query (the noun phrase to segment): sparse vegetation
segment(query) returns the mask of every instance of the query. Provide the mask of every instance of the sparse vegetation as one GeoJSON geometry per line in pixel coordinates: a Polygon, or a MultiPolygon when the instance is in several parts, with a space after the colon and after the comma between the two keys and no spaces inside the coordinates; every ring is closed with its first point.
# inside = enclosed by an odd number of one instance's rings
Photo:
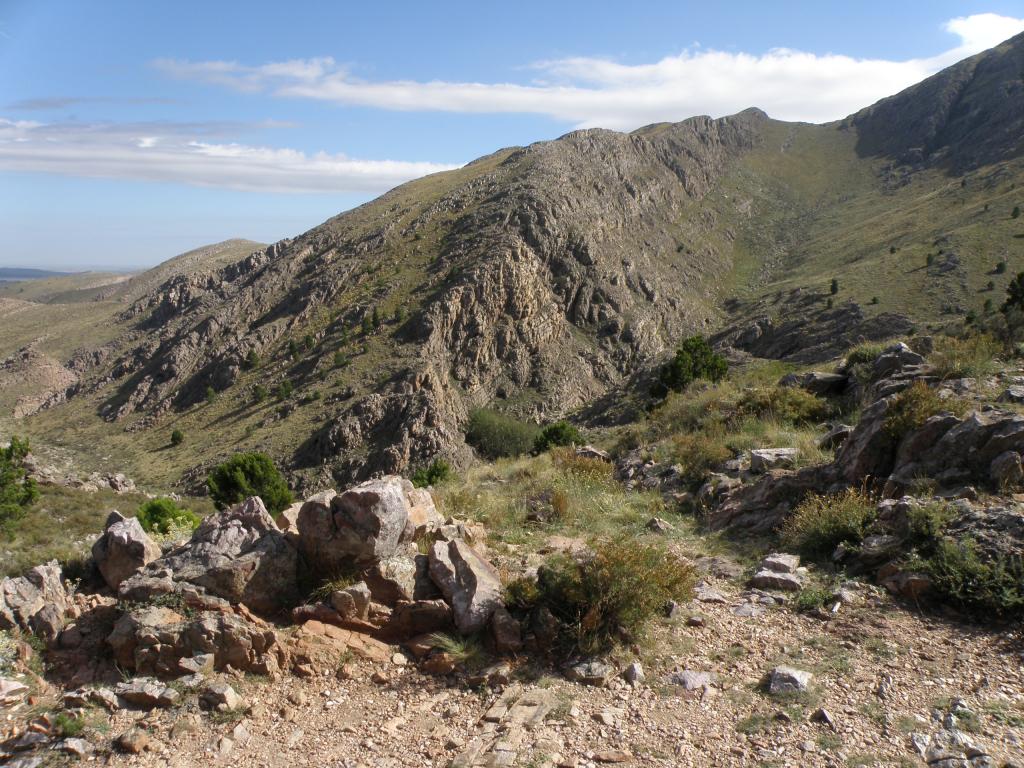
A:
{"type": "Polygon", "coordinates": [[[929,361],[935,369],[937,375],[944,379],[972,377],[976,378],[991,375],[997,368],[998,343],[991,337],[985,334],[974,334],[961,338],[947,336],[937,337],[935,349],[929,357],[929,361]]]}
{"type": "Polygon", "coordinates": [[[207,486],[211,498],[218,509],[224,509],[240,502],[251,496],[259,496],[272,515],[280,512],[292,502],[292,495],[284,479],[268,455],[258,452],[246,452],[237,454],[214,468],[207,477],[207,486]]]}
{"type": "Polygon", "coordinates": [[[969,538],[958,541],[942,538],[936,541],[931,555],[917,563],[932,579],[933,589],[945,600],[968,612],[989,617],[1014,617],[1024,613],[1024,562],[1019,558],[991,558],[983,556],[976,542],[969,538]]]}
{"type": "Polygon", "coordinates": [[[174,429],[171,434],[170,441],[172,446],[177,446],[181,445],[184,441],[185,437],[183,431],[179,429],[174,429]]]}

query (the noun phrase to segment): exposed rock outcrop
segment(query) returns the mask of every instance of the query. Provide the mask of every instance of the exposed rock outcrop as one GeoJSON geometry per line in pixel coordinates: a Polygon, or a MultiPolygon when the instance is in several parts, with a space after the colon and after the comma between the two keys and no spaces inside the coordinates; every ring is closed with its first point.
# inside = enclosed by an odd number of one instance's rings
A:
{"type": "Polygon", "coordinates": [[[116,591],[124,580],[133,575],[150,562],[160,557],[161,551],[158,545],[146,534],[136,517],[126,518],[115,511],[107,520],[104,532],[92,547],[92,557],[109,587],[116,591]]]}

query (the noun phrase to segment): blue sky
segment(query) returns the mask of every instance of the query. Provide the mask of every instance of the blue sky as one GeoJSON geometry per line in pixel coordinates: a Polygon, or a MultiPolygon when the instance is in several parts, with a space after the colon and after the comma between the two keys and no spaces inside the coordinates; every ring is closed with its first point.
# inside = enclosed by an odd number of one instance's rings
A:
{"type": "Polygon", "coordinates": [[[466,162],[498,148],[557,137],[573,128],[597,126],[627,130],[649,123],[760,106],[775,118],[823,122],[843,116],[1024,29],[1024,2],[970,2],[665,2],[376,3],[373,9],[342,2],[64,2],[0,0],[0,235],[4,244],[0,265],[80,269],[144,267],[196,246],[236,236],[268,241],[295,235],[412,177],[466,162]]]}

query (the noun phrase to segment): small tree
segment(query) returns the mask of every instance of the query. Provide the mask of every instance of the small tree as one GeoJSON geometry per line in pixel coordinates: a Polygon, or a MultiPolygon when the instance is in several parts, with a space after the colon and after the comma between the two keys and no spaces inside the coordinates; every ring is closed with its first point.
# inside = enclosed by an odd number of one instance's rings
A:
{"type": "Polygon", "coordinates": [[[276,394],[278,400],[285,400],[291,397],[294,390],[293,383],[289,380],[284,380],[277,385],[276,394]]]}
{"type": "Polygon", "coordinates": [[[420,488],[440,484],[452,478],[454,475],[451,465],[443,459],[437,458],[427,467],[418,469],[411,477],[411,481],[415,487],[420,488]]]}
{"type": "Polygon", "coordinates": [[[724,357],[714,352],[709,343],[701,336],[694,336],[685,340],[675,354],[673,358],[662,366],[659,375],[660,394],[667,394],[668,390],[681,391],[696,379],[703,379],[716,382],[724,377],[728,369],[728,364],[724,357]]]}
{"type": "Polygon", "coordinates": [[[875,296],[871,298],[870,303],[871,305],[875,305],[879,304],[879,297],[875,296]]]}
{"type": "Polygon", "coordinates": [[[348,365],[348,357],[343,351],[339,350],[334,353],[333,362],[335,368],[342,368],[348,365]]]}
{"type": "Polygon", "coordinates": [[[834,301],[832,297],[829,297],[826,302],[826,308],[828,309],[832,309],[834,305],[834,301]]]}
{"type": "Polygon", "coordinates": [[[1005,261],[1001,261],[996,264],[995,269],[995,274],[1004,274],[1007,268],[1007,264],[1005,261]]]}
{"type": "Polygon", "coordinates": [[[897,252],[897,248],[893,245],[892,247],[891,245],[889,251],[891,255],[896,253],[897,252]]]}
{"type": "Polygon", "coordinates": [[[268,395],[267,388],[261,384],[256,384],[253,389],[253,401],[257,404],[264,402],[268,395]]]}
{"type": "Polygon", "coordinates": [[[255,349],[251,349],[248,353],[245,361],[245,365],[248,370],[252,370],[259,366],[260,359],[259,355],[255,349]]]}
{"type": "Polygon", "coordinates": [[[297,343],[294,339],[290,339],[288,343],[288,353],[293,360],[299,356],[299,347],[297,343]]]}
{"type": "Polygon", "coordinates": [[[839,291],[839,283],[837,278],[832,278],[830,285],[830,293],[835,296],[839,291]]]}
{"type": "Polygon", "coordinates": [[[935,254],[929,253],[926,257],[926,266],[930,267],[934,265],[935,259],[935,254]]]}
{"type": "Polygon", "coordinates": [[[368,336],[372,332],[373,328],[373,322],[370,314],[364,314],[361,323],[361,329],[364,336],[368,336]]]}
{"type": "Polygon", "coordinates": [[[315,345],[315,337],[311,334],[307,333],[304,337],[303,344],[306,350],[312,350],[315,345]]]}
{"type": "Polygon", "coordinates": [[[1002,314],[1007,314],[1014,310],[1019,311],[1024,310],[1024,271],[1016,275],[1010,282],[1007,289],[1007,296],[1001,308],[1002,314]]]}
{"type": "Polygon", "coordinates": [[[9,446],[0,449],[0,525],[6,525],[23,517],[26,511],[39,497],[39,491],[35,480],[29,476],[25,461],[30,449],[28,441],[12,435],[9,446]]]}
{"type": "Polygon", "coordinates": [[[532,451],[534,455],[538,455],[555,446],[567,446],[577,444],[582,444],[584,440],[582,435],[576,427],[565,421],[561,420],[545,426],[535,438],[532,451]]]}
{"type": "Polygon", "coordinates": [[[1011,218],[1015,219],[1019,218],[1021,214],[1021,210],[1019,204],[1013,208],[1011,214],[1011,218]]]}
{"type": "Polygon", "coordinates": [[[405,308],[400,306],[395,310],[393,318],[395,323],[399,325],[404,322],[405,318],[405,308]]]}
{"type": "Polygon", "coordinates": [[[207,479],[207,485],[211,498],[218,509],[224,509],[240,502],[251,496],[259,496],[272,515],[282,511],[292,502],[292,495],[283,477],[266,454],[258,452],[238,453],[213,469],[207,479]]]}
{"type": "Polygon", "coordinates": [[[170,438],[172,446],[178,446],[182,444],[184,440],[184,433],[179,429],[174,429],[171,434],[171,438],[170,438]]]}
{"type": "Polygon", "coordinates": [[[216,390],[213,387],[208,385],[205,391],[205,399],[208,404],[212,404],[216,400],[217,394],[216,390]]]}
{"type": "Polygon", "coordinates": [[[371,319],[373,328],[376,329],[380,328],[382,324],[382,317],[379,311],[378,307],[375,306],[372,311],[371,319]]]}

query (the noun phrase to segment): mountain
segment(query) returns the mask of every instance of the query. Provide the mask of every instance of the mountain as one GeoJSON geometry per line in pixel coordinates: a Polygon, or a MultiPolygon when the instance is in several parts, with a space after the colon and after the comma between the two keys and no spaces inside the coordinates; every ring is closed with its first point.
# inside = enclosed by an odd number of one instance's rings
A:
{"type": "Polygon", "coordinates": [[[50,277],[66,275],[70,273],[30,268],[10,267],[0,267],[0,281],[9,281],[32,280],[40,279],[50,277]]]}
{"type": "Polygon", "coordinates": [[[943,324],[1000,297],[1010,275],[1023,267],[1021,225],[1010,214],[1020,197],[1024,36],[1018,36],[842,121],[820,125],[775,121],[756,108],[718,120],[703,117],[621,133],[593,128],[527,147],[506,148],[457,170],[416,180],[302,234],[206,270],[169,271],[144,291],[118,293],[123,303],[102,337],[71,356],[82,371],[67,403],[38,413],[18,428],[85,450],[101,445],[136,475],[167,481],[199,476],[203,466],[241,447],[266,449],[288,468],[300,488],[411,468],[440,455],[461,463],[471,457],[462,432],[471,409],[487,406],[538,422],[572,414],[641,374],[688,334],[704,333],[749,354],[793,360],[822,360],[861,338],[880,339],[920,326],[943,324]],[[165,450],[171,428],[195,436],[173,452],[165,450]],[[295,388],[291,396],[259,398],[282,385],[295,388]]]}

